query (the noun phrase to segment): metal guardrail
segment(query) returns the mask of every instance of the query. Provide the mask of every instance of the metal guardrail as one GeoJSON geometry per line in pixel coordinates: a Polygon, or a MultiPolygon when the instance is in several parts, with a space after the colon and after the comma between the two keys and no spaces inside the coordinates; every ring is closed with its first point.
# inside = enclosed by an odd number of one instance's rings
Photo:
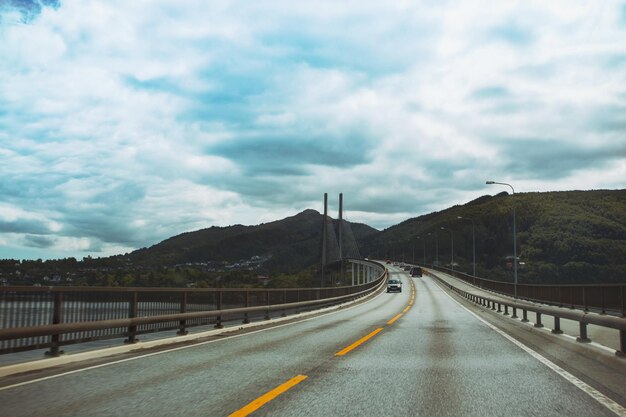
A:
{"type": "Polygon", "coordinates": [[[504,300],[482,295],[471,293],[454,286],[446,282],[430,271],[425,272],[438,280],[453,291],[470,301],[498,312],[502,312],[506,315],[509,315],[509,307],[511,310],[511,318],[519,318],[516,313],[519,309],[522,313],[522,322],[529,322],[527,315],[529,311],[536,313],[536,318],[535,327],[544,327],[542,320],[542,315],[551,316],[554,320],[554,325],[551,333],[559,334],[563,333],[560,326],[560,320],[563,319],[573,320],[579,323],[579,335],[577,339],[580,342],[590,342],[587,332],[587,325],[591,324],[603,327],[619,330],[620,350],[615,352],[617,356],[626,356],[626,318],[588,312],[588,311],[543,305],[534,304],[519,300],[504,300]]]}
{"type": "Polygon", "coordinates": [[[369,283],[353,286],[317,288],[253,289],[185,289],[163,288],[106,288],[84,287],[0,287],[0,354],[45,348],[50,348],[47,354],[54,356],[61,354],[60,346],[91,341],[124,337],[127,344],[137,342],[137,335],[161,331],[176,330],[179,335],[186,334],[189,327],[214,324],[216,328],[222,327],[222,321],[241,319],[244,324],[254,318],[269,319],[269,312],[301,309],[334,304],[364,296],[378,289],[385,281],[387,272],[382,264],[371,262],[381,275],[369,283]]]}
{"type": "MultiPolygon", "coordinates": [[[[566,284],[562,285],[550,284],[517,284],[517,297],[521,299],[559,306],[566,306],[588,310],[592,309],[604,313],[620,314],[626,317],[626,283],[622,284],[566,284]]],[[[474,276],[442,267],[427,266],[431,269],[446,273],[482,289],[511,296],[514,296],[514,284],[510,282],[495,281],[474,276]]]]}

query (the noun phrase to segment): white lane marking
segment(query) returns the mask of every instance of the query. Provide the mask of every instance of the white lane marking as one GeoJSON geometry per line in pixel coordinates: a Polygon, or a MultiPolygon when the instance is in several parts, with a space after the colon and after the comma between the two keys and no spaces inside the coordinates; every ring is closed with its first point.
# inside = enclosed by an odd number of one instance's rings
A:
{"type": "MultiPolygon", "coordinates": [[[[77,373],[91,370],[122,363],[141,359],[166,353],[202,346],[207,344],[229,340],[240,337],[280,328],[324,317],[349,310],[365,304],[355,304],[355,305],[317,316],[293,322],[253,331],[241,334],[228,336],[221,339],[212,340],[174,348],[172,348],[157,352],[142,354],[138,356],[105,363],[49,376],[2,387],[0,387],[0,391],[27,385],[77,373]]],[[[386,293],[383,291],[367,302],[369,303],[386,293]]]]}
{"type": "Polygon", "coordinates": [[[477,319],[496,332],[529,354],[569,382],[580,389],[595,400],[615,414],[620,417],[626,417],[626,409],[619,404],[587,384],[540,354],[495,326],[485,320],[461,304],[445,291],[441,291],[453,301],[477,319]]]}

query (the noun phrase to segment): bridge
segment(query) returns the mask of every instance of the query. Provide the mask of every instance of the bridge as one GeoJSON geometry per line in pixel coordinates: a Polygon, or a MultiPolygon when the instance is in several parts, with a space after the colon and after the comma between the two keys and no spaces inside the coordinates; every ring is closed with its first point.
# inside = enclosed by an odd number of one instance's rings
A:
{"type": "Polygon", "coordinates": [[[626,416],[626,321],[624,314],[623,285],[605,290],[538,290],[521,287],[515,298],[510,291],[487,280],[430,265],[422,265],[424,276],[411,278],[402,263],[352,258],[341,251],[321,266],[330,268],[318,289],[243,290],[189,289],[184,291],[123,289],[95,291],[29,288],[3,290],[0,337],[1,358],[28,358],[0,364],[0,416],[356,416],[626,416]],[[386,281],[391,278],[402,280],[403,292],[386,293],[386,281]],[[44,304],[51,313],[38,322],[32,306],[44,304]],[[27,356],[30,349],[38,349],[40,357],[27,356]],[[34,293],[46,296],[35,303],[34,293]],[[41,359],[43,349],[50,355],[41,359]]]}

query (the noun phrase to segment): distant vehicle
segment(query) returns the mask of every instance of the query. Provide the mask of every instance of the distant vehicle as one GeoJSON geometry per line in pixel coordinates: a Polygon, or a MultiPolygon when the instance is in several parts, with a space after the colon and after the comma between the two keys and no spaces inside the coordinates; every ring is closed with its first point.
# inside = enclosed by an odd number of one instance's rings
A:
{"type": "Polygon", "coordinates": [[[411,266],[409,265],[405,265],[403,268],[404,271],[409,271],[411,270],[411,266]]]}
{"type": "Polygon", "coordinates": [[[422,277],[422,271],[421,267],[412,267],[410,270],[410,275],[413,277],[422,277]]]}
{"type": "Polygon", "coordinates": [[[402,292],[402,283],[400,280],[396,279],[390,279],[387,284],[387,293],[392,292],[402,292]]]}

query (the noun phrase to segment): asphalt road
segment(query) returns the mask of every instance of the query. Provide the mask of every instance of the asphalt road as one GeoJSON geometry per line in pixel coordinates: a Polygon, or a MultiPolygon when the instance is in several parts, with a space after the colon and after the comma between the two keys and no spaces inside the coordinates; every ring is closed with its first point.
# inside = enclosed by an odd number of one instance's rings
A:
{"type": "MultiPolygon", "coordinates": [[[[403,293],[382,293],[371,301],[334,313],[264,330],[211,338],[206,341],[139,355],[123,355],[111,360],[3,378],[0,382],[0,416],[12,417],[29,416],[215,416],[244,415],[257,406],[254,416],[613,416],[602,396],[597,400],[472,314],[446,294],[432,278],[410,278],[403,272],[392,272],[403,279],[403,293]],[[411,280],[415,285],[415,301],[411,303],[411,280]],[[272,390],[288,382],[281,394],[272,390]],[[366,336],[371,337],[358,346],[352,345],[366,336]]],[[[626,402],[621,392],[611,392],[613,399],[624,406],[626,402]]]]}

